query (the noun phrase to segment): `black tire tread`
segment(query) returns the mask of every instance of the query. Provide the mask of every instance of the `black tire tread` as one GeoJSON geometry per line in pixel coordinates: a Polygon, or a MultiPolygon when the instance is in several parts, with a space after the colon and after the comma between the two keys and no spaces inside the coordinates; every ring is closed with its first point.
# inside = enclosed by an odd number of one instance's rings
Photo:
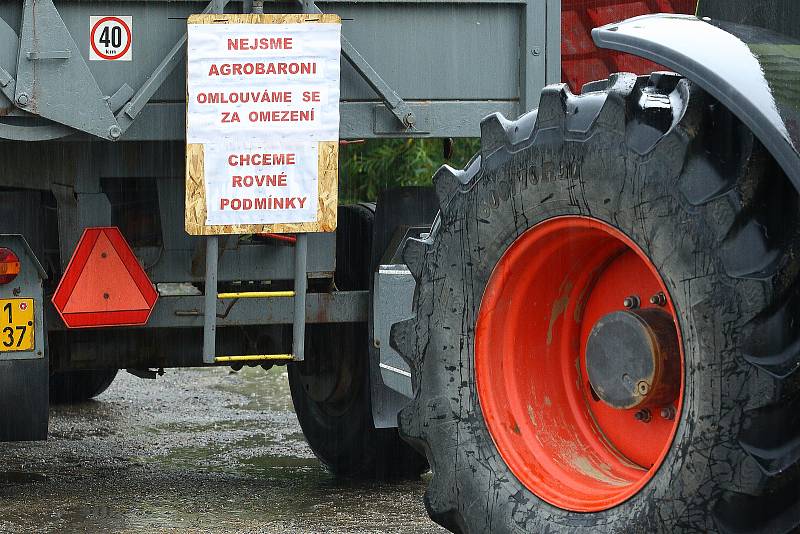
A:
{"type": "MultiPolygon", "coordinates": [[[[758,140],[731,114],[694,85],[674,74],[656,73],[647,78],[624,73],[586,86],[590,92],[574,96],[563,83],[543,89],[538,110],[514,122],[494,113],[483,121],[480,154],[464,172],[442,167],[434,179],[440,198],[442,226],[454,224],[456,196],[467,194],[481,177],[506,161],[510,155],[541,139],[557,136],[564,141],[589,138],[598,128],[621,132],[643,123],[657,129],[650,147],[642,145],[641,154],[677,146],[689,155],[681,162],[683,179],[679,185],[687,212],[715,228],[717,253],[730,280],[730,288],[751,305],[741,318],[746,325],[739,338],[744,353],[731,356],[737,372],[747,376],[753,390],[741,418],[740,449],[729,451],[726,490],[711,510],[721,531],[755,532],[766,526],[765,520],[750,523],[735,518],[749,510],[752,517],[761,517],[758,510],[769,510],[783,521],[768,523],[777,532],[788,532],[800,527],[798,486],[800,482],[800,417],[800,389],[796,371],[800,364],[800,303],[798,193],[789,187],[790,209],[784,218],[769,212],[786,208],[771,184],[782,174],[758,140]],[[681,90],[686,104],[681,114],[664,127],[664,118],[641,106],[643,93],[681,90]],[[712,144],[700,133],[720,124],[733,134],[712,144]],[[789,426],[788,432],[774,432],[778,426],[789,426]],[[785,506],[775,511],[775,502],[784,502],[785,506]],[[527,128],[533,118],[536,127],[527,128]]],[[[422,361],[427,341],[432,303],[420,296],[420,284],[425,284],[424,270],[433,271],[441,260],[434,249],[439,229],[435,229],[428,240],[407,243],[405,256],[418,283],[415,305],[417,318],[397,326],[392,335],[397,348],[412,365],[416,399],[400,414],[401,431],[408,441],[427,455],[435,476],[424,500],[432,518],[444,527],[458,532],[471,530],[455,499],[446,497],[453,483],[441,480],[436,466],[444,460],[430,443],[421,421],[437,424],[437,406],[420,395],[422,361]]]]}

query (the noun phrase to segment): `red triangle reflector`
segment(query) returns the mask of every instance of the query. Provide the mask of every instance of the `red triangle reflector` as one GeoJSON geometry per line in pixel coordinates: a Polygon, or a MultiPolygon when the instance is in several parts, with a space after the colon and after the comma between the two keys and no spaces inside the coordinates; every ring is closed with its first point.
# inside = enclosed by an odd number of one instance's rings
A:
{"type": "Polygon", "coordinates": [[[145,325],[158,297],[157,292],[118,228],[114,227],[86,228],[52,299],[53,303],[68,328],[80,328],[110,326],[124,326],[145,325]]]}

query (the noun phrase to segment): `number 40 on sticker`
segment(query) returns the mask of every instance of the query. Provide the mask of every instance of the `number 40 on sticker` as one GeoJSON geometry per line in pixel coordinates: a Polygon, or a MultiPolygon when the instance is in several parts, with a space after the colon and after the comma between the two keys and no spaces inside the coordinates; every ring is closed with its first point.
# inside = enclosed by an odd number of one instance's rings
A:
{"type": "Polygon", "coordinates": [[[90,47],[88,59],[98,61],[132,61],[132,16],[90,16],[90,32],[89,39],[90,47]]]}

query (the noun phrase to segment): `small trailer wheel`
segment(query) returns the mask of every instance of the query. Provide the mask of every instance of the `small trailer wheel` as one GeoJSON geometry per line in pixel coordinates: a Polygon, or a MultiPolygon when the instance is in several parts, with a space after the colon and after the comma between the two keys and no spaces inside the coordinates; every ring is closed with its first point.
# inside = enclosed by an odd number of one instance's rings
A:
{"type": "Polygon", "coordinates": [[[53,373],[50,377],[50,403],[55,404],[68,404],[86,401],[99,395],[110,387],[118,371],[114,369],[104,369],[100,370],[78,370],[53,373]]]}
{"type": "MultiPolygon", "coordinates": [[[[295,410],[307,441],[318,458],[332,472],[338,476],[378,480],[415,478],[428,469],[425,458],[401,439],[396,428],[376,429],[373,423],[370,398],[369,355],[367,323],[346,324],[309,325],[306,337],[306,358],[304,362],[290,364],[288,370],[290,387],[295,410]]],[[[337,269],[335,281],[339,290],[366,290],[369,284],[374,207],[370,205],[340,206],[337,236],[337,269]]]]}

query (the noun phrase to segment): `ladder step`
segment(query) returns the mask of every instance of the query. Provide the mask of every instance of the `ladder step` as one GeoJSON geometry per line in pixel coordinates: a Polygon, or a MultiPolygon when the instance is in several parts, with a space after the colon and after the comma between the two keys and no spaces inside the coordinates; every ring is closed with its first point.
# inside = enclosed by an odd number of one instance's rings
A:
{"type": "Polygon", "coordinates": [[[222,364],[234,362],[304,361],[306,322],[306,298],[308,278],[307,264],[308,244],[307,234],[297,234],[294,249],[294,286],[292,291],[261,291],[219,292],[218,284],[219,240],[217,235],[206,236],[206,265],[205,289],[203,297],[203,349],[202,360],[204,364],[222,364]],[[216,356],[217,306],[220,299],[239,299],[242,298],[292,298],[293,313],[292,328],[292,354],[243,355],[239,356],[216,356]]]}
{"type": "Polygon", "coordinates": [[[258,361],[285,360],[293,360],[294,356],[291,354],[267,354],[263,355],[250,355],[228,356],[218,356],[213,359],[215,363],[237,362],[258,361]]]}
{"type": "Polygon", "coordinates": [[[272,298],[295,297],[295,291],[287,290],[288,291],[246,292],[241,292],[219,293],[217,297],[220,299],[256,298],[272,298]]]}

